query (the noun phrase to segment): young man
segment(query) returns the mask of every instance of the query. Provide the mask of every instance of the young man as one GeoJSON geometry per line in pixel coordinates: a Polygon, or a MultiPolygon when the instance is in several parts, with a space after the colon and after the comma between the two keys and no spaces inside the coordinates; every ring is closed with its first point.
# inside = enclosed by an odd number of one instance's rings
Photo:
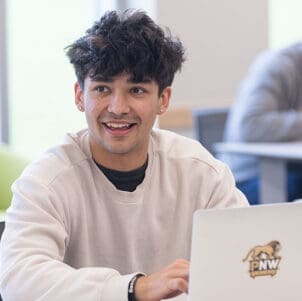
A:
{"type": "Polygon", "coordinates": [[[67,136],[62,144],[50,149],[28,167],[13,186],[14,197],[6,218],[6,227],[1,245],[0,273],[1,293],[5,300],[74,300],[96,301],[159,300],[176,296],[187,292],[192,218],[193,212],[200,208],[216,208],[248,205],[245,197],[236,189],[232,175],[226,166],[212,157],[199,143],[166,131],[152,129],[156,116],[162,114],[167,110],[171,94],[171,86],[175,72],[179,70],[184,59],[184,50],[181,42],[167,35],[143,12],[129,12],[119,15],[115,12],[109,12],[89,29],[86,35],[68,47],[67,54],[75,68],[77,79],[74,89],[76,107],[86,115],[88,129],[67,136]]]}

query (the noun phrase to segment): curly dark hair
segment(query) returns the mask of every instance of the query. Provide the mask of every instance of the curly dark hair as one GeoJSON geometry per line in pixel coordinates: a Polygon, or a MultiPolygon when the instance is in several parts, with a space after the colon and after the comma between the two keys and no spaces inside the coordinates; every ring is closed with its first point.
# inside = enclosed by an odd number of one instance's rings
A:
{"type": "Polygon", "coordinates": [[[102,78],[109,78],[120,74],[124,72],[131,74],[133,80],[139,82],[148,78],[156,81],[159,87],[159,93],[160,95],[164,88],[172,84],[176,71],[180,70],[181,66],[184,61],[184,49],[182,44],[178,38],[172,37],[170,31],[166,28],[166,32],[153,21],[145,12],[128,10],[119,15],[116,11],[109,11],[87,31],[85,35],[77,40],[67,48],[67,55],[74,67],[77,79],[83,89],[85,78],[88,76],[93,79],[102,78]]]}

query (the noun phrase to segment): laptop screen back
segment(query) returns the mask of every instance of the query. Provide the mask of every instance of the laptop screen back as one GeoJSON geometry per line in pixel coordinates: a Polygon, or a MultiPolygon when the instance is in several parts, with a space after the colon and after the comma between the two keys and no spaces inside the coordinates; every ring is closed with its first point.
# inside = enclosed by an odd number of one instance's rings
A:
{"type": "Polygon", "coordinates": [[[248,208],[197,210],[194,215],[190,272],[189,301],[204,301],[241,300],[250,301],[259,300],[282,301],[302,301],[302,202],[254,206],[248,208]]]}

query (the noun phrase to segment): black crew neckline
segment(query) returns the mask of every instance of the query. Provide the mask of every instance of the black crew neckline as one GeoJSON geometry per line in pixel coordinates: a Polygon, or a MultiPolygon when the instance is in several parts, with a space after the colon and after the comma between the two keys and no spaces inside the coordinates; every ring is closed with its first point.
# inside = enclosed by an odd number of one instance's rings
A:
{"type": "Polygon", "coordinates": [[[142,183],[145,177],[145,172],[147,168],[148,164],[148,156],[144,164],[140,167],[136,169],[129,171],[124,171],[114,170],[106,167],[100,164],[95,161],[95,162],[98,167],[113,185],[119,190],[125,191],[132,192],[136,189],[138,185],[142,183]]]}

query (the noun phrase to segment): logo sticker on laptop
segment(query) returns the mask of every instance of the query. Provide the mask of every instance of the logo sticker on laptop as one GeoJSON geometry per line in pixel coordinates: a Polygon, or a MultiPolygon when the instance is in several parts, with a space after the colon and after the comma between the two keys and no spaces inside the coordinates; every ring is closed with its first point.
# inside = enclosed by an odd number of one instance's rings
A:
{"type": "Polygon", "coordinates": [[[279,241],[274,240],[265,245],[260,245],[256,246],[250,250],[246,256],[242,261],[244,262],[249,259],[250,268],[249,269],[250,277],[254,278],[258,276],[269,276],[267,275],[273,276],[277,273],[279,264],[281,260],[281,258],[278,254],[281,248],[281,245],[279,241]]]}

